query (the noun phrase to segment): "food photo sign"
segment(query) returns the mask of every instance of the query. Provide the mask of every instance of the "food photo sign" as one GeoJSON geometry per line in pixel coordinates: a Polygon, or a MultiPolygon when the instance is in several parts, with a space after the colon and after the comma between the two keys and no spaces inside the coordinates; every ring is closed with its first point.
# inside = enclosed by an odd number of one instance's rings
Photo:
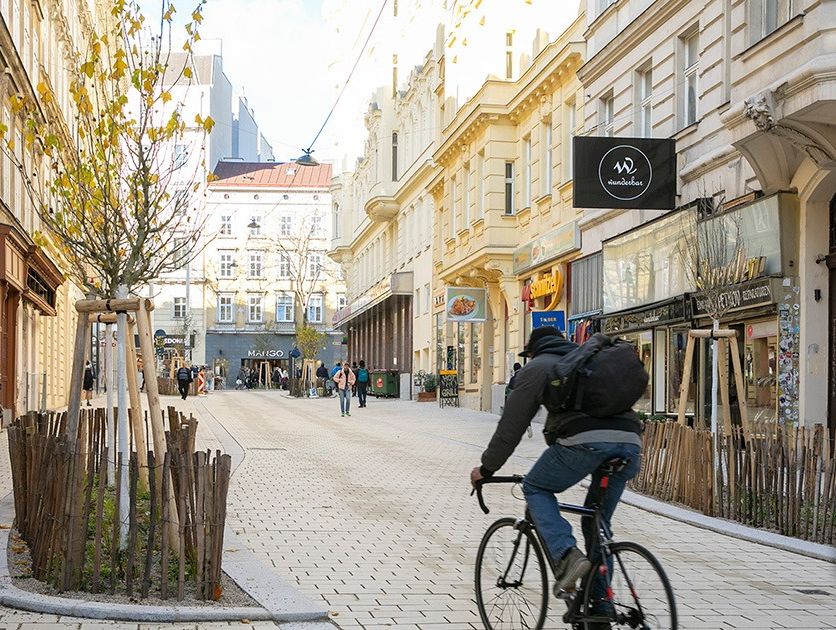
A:
{"type": "Polygon", "coordinates": [[[485,288],[467,287],[447,287],[445,311],[449,322],[486,322],[486,292],[485,288]]]}

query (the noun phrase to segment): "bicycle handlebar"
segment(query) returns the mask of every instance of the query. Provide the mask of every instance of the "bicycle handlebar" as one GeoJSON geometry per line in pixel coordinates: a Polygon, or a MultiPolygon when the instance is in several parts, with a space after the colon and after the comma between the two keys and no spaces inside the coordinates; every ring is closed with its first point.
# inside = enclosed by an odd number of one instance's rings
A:
{"type": "Polygon", "coordinates": [[[504,483],[512,483],[517,484],[523,482],[524,477],[520,475],[513,475],[509,476],[494,476],[480,480],[476,483],[471,493],[471,497],[475,492],[479,503],[480,507],[485,514],[489,514],[490,511],[484,501],[482,491],[482,487],[487,484],[504,483]]]}

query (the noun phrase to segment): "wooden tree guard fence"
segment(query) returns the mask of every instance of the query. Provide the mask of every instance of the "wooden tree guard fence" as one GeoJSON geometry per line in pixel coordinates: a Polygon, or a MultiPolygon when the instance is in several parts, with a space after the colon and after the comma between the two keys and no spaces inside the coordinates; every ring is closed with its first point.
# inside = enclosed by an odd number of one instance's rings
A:
{"type": "Polygon", "coordinates": [[[634,490],[663,500],[682,504],[710,515],[731,519],[750,525],[825,544],[836,544],[836,460],[830,452],[828,435],[825,427],[799,428],[771,425],[753,435],[738,427],[713,439],[710,431],[694,429],[675,422],[646,424],[642,466],[639,475],[630,482],[634,490]],[[713,491],[712,474],[716,470],[718,491],[713,491]]]}
{"type": "Polygon", "coordinates": [[[114,516],[119,500],[119,479],[113,487],[106,484],[106,469],[113,454],[108,445],[105,409],[81,410],[74,440],[69,437],[67,413],[31,413],[14,421],[8,431],[17,529],[30,548],[34,578],[51,583],[61,591],[122,592],[138,598],[154,597],[183,599],[189,584],[200,599],[218,599],[221,594],[222,547],[231,464],[230,456],[194,451],[197,421],[168,408],[169,429],[165,433],[166,449],[162,458],[147,450],[147,466],[132,448],[129,467],[116,466],[117,475],[124,469],[130,474],[130,510],[127,516],[129,531],[127,547],[119,548],[119,522],[114,516]],[[177,522],[176,536],[172,537],[166,523],[177,522]],[[142,490],[141,473],[147,474],[149,490],[142,490]],[[67,509],[70,502],[78,507],[74,510],[67,509]],[[159,481],[161,494],[154,491],[159,481]],[[176,514],[169,512],[173,504],[176,514]]]}

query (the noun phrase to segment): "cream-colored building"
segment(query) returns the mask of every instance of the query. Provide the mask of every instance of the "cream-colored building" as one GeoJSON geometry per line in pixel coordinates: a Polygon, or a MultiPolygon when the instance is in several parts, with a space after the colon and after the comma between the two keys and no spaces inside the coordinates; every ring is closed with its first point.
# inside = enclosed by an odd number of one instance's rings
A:
{"type": "Polygon", "coordinates": [[[461,404],[472,408],[499,411],[508,377],[537,311],[567,310],[563,281],[566,260],[577,254],[577,213],[572,207],[570,140],[579,121],[578,112],[582,99],[576,73],[585,56],[582,35],[585,24],[582,13],[551,44],[542,33],[534,42],[531,59],[515,82],[490,78],[443,129],[443,138],[434,158],[445,170],[432,189],[437,202],[434,267],[436,282],[435,334],[437,341],[437,368],[458,370],[461,404]],[[486,322],[451,322],[445,287],[484,287],[487,294],[486,322]],[[540,286],[539,298],[522,301],[527,285],[540,286]]]}
{"type": "Polygon", "coordinates": [[[433,201],[426,189],[437,170],[432,161],[435,138],[439,68],[435,55],[429,52],[421,65],[414,69],[403,91],[398,91],[394,99],[388,87],[379,89],[365,116],[368,133],[365,150],[354,173],[345,173],[336,178],[332,187],[334,198],[334,235],[330,255],[344,267],[349,303],[334,317],[334,324],[347,333],[349,358],[354,361],[365,360],[370,368],[397,371],[401,376],[401,396],[409,396],[410,375],[422,371],[433,371],[430,308],[432,285],[432,233],[433,201]]]}
{"type": "MultiPolygon", "coordinates": [[[[14,415],[27,410],[60,407],[66,404],[75,325],[74,302],[83,295],[66,276],[56,248],[36,245],[35,236],[43,227],[25,190],[21,175],[5,154],[0,161],[0,248],[2,263],[0,267],[0,401],[5,423],[14,415]]],[[[69,133],[74,133],[75,127],[69,94],[70,69],[75,63],[71,50],[82,48],[98,19],[96,3],[58,2],[44,4],[28,2],[1,2],[0,9],[3,19],[0,28],[0,57],[3,73],[0,83],[0,117],[7,130],[5,140],[11,140],[19,158],[34,171],[49,172],[38,168],[42,156],[32,153],[23,141],[23,121],[12,115],[9,96],[21,94],[40,101],[38,86],[46,87],[57,96],[53,102],[43,105],[44,115],[64,119],[69,133]]]]}
{"type": "MultiPolygon", "coordinates": [[[[746,255],[765,258],[765,268],[756,279],[731,289],[730,296],[739,298],[722,323],[738,331],[742,348],[746,402],[760,418],[807,423],[826,422],[836,429],[836,330],[834,326],[836,253],[836,89],[831,41],[836,18],[832,5],[811,0],[771,3],[754,0],[620,0],[613,2],[588,1],[587,61],[580,72],[584,96],[584,134],[675,138],[677,153],[677,206],[685,212],[696,207],[703,217],[721,211],[740,220],[746,255]]],[[[602,329],[633,339],[653,376],[642,410],[658,414],[675,412],[684,356],[684,338],[689,328],[710,325],[686,283],[676,281],[676,217],[655,211],[586,210],[581,220],[582,253],[603,258],[596,277],[573,273],[573,286],[598,287],[602,329]],[[640,287],[638,269],[651,270],[655,281],[640,287]]],[[[689,384],[689,411],[704,416],[708,377],[699,377],[689,384]]],[[[701,367],[711,360],[704,345],[697,354],[701,367]]]]}

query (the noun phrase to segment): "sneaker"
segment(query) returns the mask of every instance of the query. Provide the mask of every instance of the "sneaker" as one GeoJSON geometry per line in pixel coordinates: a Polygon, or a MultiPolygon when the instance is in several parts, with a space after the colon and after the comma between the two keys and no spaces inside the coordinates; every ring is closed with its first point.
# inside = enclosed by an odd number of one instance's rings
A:
{"type": "Polygon", "coordinates": [[[341,417],[345,417],[345,413],[343,413],[345,412],[341,413],[341,417]]]}
{"type": "Polygon", "coordinates": [[[347,416],[349,416],[352,415],[348,412],[347,411],[345,415],[347,416]]]}
{"type": "Polygon", "coordinates": [[[554,588],[554,593],[557,598],[561,592],[574,588],[577,581],[591,570],[591,563],[583,553],[576,547],[571,547],[563,556],[558,565],[556,573],[556,582],[554,588]]]}

